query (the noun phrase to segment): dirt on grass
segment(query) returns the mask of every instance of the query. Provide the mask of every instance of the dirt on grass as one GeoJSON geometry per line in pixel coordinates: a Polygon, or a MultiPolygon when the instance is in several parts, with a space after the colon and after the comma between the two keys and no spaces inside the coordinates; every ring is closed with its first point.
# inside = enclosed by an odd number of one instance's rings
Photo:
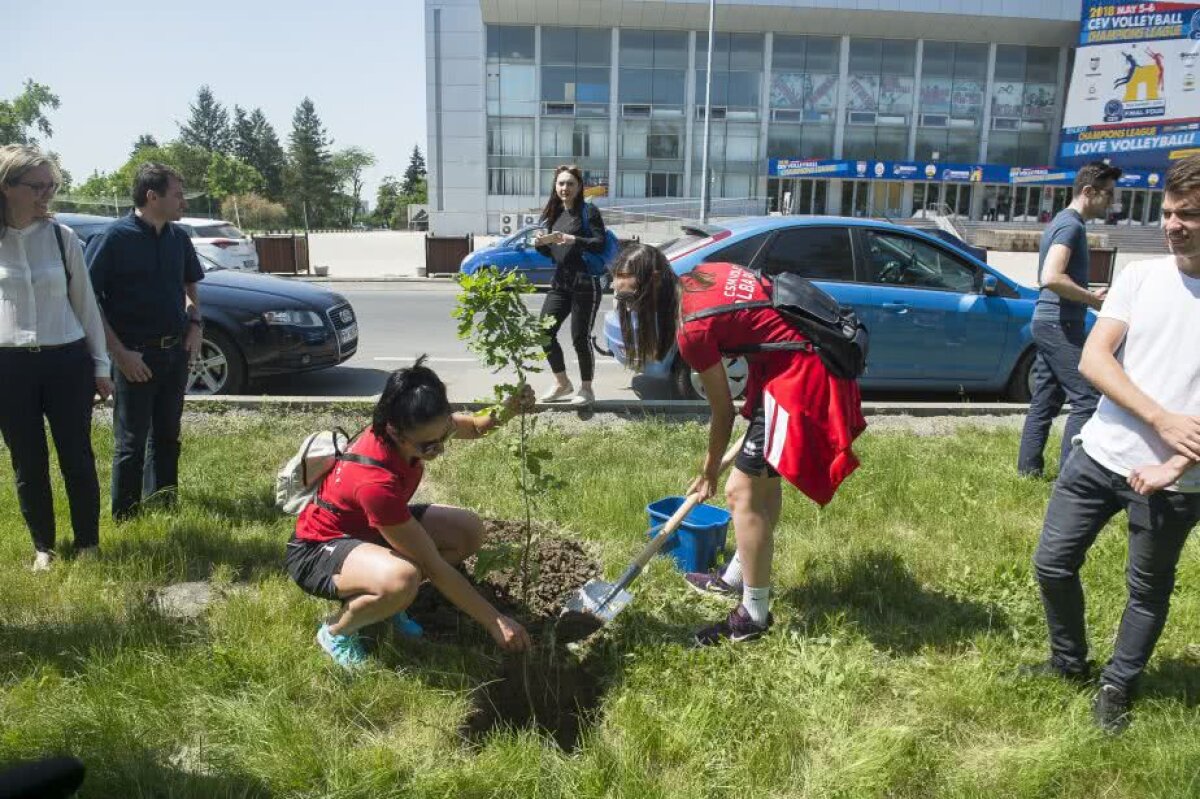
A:
{"type": "MultiPolygon", "coordinates": [[[[487,519],[485,544],[479,556],[463,563],[463,570],[482,595],[500,611],[524,625],[535,642],[530,652],[503,657],[494,679],[480,686],[472,695],[473,705],[460,731],[470,741],[479,741],[494,730],[506,728],[532,728],[549,736],[565,751],[573,751],[602,698],[602,683],[595,670],[566,647],[598,631],[602,623],[592,615],[562,612],[564,601],[589,580],[602,576],[599,566],[580,543],[555,534],[546,525],[537,525],[528,570],[531,584],[526,592],[519,557],[524,544],[523,522],[487,519]],[[472,577],[480,560],[496,564],[477,579],[472,577]]],[[[464,615],[429,584],[425,584],[408,612],[424,628],[426,636],[433,640],[477,641],[490,638],[476,623],[464,615]]]]}

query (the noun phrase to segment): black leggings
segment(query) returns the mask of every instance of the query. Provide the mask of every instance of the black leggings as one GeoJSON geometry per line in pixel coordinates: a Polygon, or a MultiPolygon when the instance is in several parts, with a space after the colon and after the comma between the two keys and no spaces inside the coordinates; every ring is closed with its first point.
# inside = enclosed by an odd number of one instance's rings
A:
{"type": "Polygon", "coordinates": [[[566,371],[563,352],[557,340],[558,333],[567,316],[571,315],[571,331],[572,343],[579,360],[581,381],[592,382],[594,375],[594,359],[590,339],[602,296],[599,279],[585,275],[579,275],[573,290],[560,286],[556,281],[551,287],[545,298],[541,313],[541,318],[552,317],[555,323],[548,329],[549,343],[545,350],[551,371],[556,374],[566,371]]]}

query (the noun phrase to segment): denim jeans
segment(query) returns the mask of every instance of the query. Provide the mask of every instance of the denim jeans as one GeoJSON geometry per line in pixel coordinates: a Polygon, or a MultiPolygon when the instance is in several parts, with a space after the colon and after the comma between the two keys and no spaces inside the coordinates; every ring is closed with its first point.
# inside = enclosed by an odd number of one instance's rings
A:
{"type": "Polygon", "coordinates": [[[21,348],[0,348],[0,432],[10,452],[20,508],[37,551],[50,551],[55,547],[56,529],[44,419],[48,421],[65,486],[76,548],[98,545],[99,487],[90,435],[95,384],[94,361],[83,339],[62,347],[37,351],[21,348]]]}
{"type": "Polygon", "coordinates": [[[152,373],[150,381],[139,383],[130,382],[114,367],[115,400],[114,413],[114,435],[115,439],[112,482],[112,514],[115,519],[124,518],[133,512],[144,499],[166,490],[169,501],[178,484],[181,418],[189,368],[189,358],[182,345],[167,349],[147,348],[141,351],[145,363],[152,373]]]}
{"type": "Polygon", "coordinates": [[[1160,491],[1146,497],[1137,495],[1122,476],[1103,468],[1079,446],[1066,463],[1054,487],[1033,562],[1047,621],[1052,662],[1060,669],[1078,672],[1086,667],[1088,653],[1083,590],[1079,575],[1087,552],[1106,523],[1123,508],[1128,516],[1127,603],[1118,629],[1113,654],[1102,674],[1102,681],[1127,691],[1132,690],[1144,669],[1165,624],[1176,576],[1176,567],[1187,536],[1200,517],[1200,494],[1160,491]]]}
{"type": "Polygon", "coordinates": [[[1084,321],[1054,321],[1035,318],[1031,326],[1037,354],[1034,366],[1035,385],[1022,434],[1018,459],[1018,473],[1023,474],[1042,474],[1044,467],[1044,449],[1053,422],[1061,410],[1065,400],[1070,402],[1071,408],[1065,427],[1060,454],[1059,468],[1061,472],[1071,451],[1071,442],[1094,412],[1100,395],[1082,375],[1078,369],[1086,334],[1084,321]]]}

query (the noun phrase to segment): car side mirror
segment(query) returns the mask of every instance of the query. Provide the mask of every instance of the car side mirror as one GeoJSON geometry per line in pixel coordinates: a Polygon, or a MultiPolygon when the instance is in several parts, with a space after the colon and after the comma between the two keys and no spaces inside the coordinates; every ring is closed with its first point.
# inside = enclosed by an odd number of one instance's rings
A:
{"type": "Polygon", "coordinates": [[[997,294],[999,282],[997,278],[993,275],[985,273],[982,278],[981,289],[981,293],[985,296],[994,296],[997,294]]]}

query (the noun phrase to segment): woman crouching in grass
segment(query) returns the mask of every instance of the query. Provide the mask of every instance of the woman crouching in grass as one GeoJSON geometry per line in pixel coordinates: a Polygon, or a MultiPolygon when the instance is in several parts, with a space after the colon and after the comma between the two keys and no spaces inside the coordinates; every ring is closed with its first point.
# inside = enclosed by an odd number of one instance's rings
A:
{"type": "Polygon", "coordinates": [[[755,272],[730,263],[703,263],[687,274],[677,277],[665,256],[653,246],[635,245],[626,249],[613,266],[613,285],[623,340],[631,368],[638,369],[666,357],[676,343],[681,357],[698,374],[711,409],[708,447],[699,475],[690,489],[706,499],[715,493],[722,457],[730,439],[735,413],[722,354],[772,343],[779,348],[748,354],[749,373],[742,413],[751,423],[724,490],[736,533],[737,553],[722,573],[690,573],[684,576],[689,586],[707,596],[741,598],[741,602],[725,619],[696,633],[697,645],[755,640],[770,628],[769,601],[774,532],[782,506],[781,475],[821,506],[830,501],[839,484],[859,465],[850,444],[865,427],[857,382],[832,376],[812,349],[786,349],[787,344],[802,344],[808,340],[772,307],[753,307],[717,313],[719,306],[768,300],[768,287],[755,272]]]}
{"type": "MultiPolygon", "coordinates": [[[[424,363],[424,355],[412,367],[393,371],[375,408],[371,426],[355,440],[299,516],[294,536],[287,546],[286,562],[289,574],[301,588],[312,595],[341,602],[341,607],[318,629],[317,642],[341,667],[354,668],[365,664],[366,655],[358,632],[365,626],[390,619],[399,633],[419,637],[422,629],[404,613],[414,599],[421,581],[426,578],[451,602],[483,626],[505,651],[523,651],[531,642],[523,626],[501,614],[477,592],[455,566],[480,549],[485,529],[478,515],[462,508],[409,503],[423,476],[424,463],[439,456],[450,438],[479,438],[502,422],[499,417],[452,413],[443,382],[424,363]]],[[[504,418],[533,403],[533,392],[528,388],[508,401],[502,414],[504,418]]]]}

